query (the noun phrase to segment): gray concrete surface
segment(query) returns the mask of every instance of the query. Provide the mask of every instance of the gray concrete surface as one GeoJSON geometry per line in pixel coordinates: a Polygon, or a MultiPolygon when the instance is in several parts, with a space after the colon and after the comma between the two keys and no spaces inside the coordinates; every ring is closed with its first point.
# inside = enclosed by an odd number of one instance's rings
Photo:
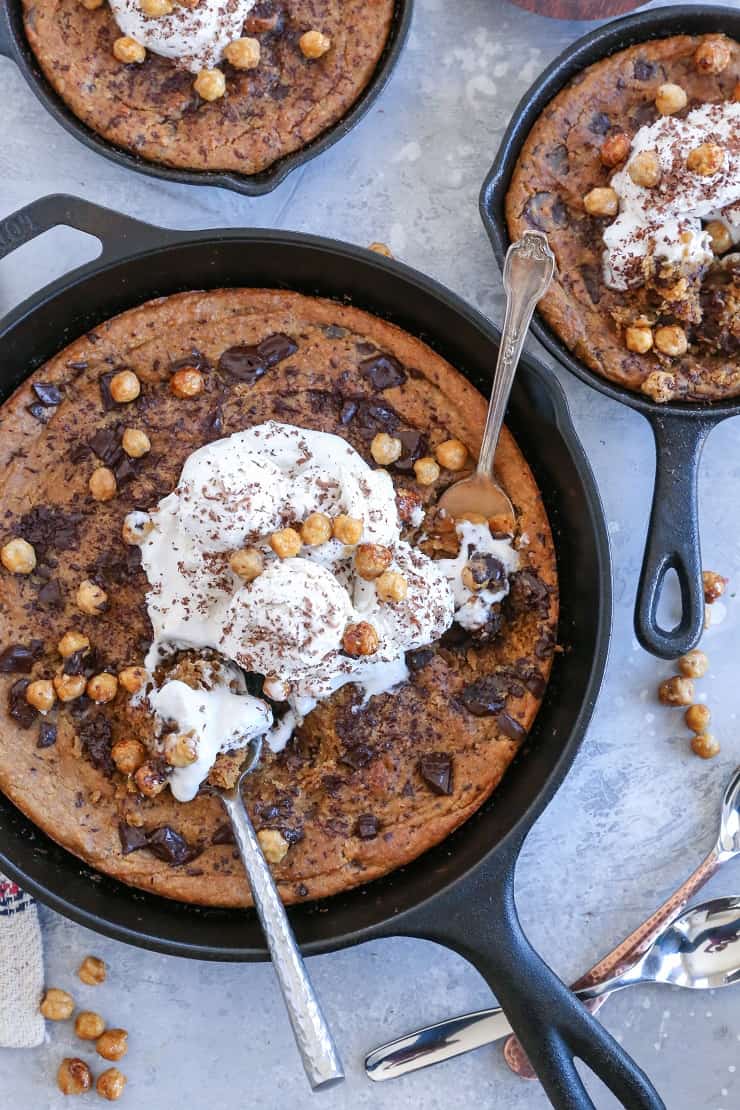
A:
{"type": "MultiPolygon", "coordinates": [[[[499,277],[477,216],[477,193],[514,104],[550,59],[588,26],[551,22],[495,0],[418,0],[410,42],[390,86],[365,122],[341,144],[291,177],[271,196],[251,201],[220,190],[170,186],[127,174],[81,147],[44,113],[11,63],[0,59],[0,215],[48,192],[69,191],[172,227],[272,226],[313,231],[363,244],[384,239],[403,260],[438,278],[499,322],[502,309],[499,277]]],[[[589,391],[557,369],[599,481],[613,544],[616,606],[611,663],[589,736],[567,781],[529,837],[519,868],[517,890],[521,916],[533,941],[563,977],[575,976],[643,919],[695,865],[713,841],[717,805],[725,780],[739,761],[737,655],[739,608],[731,591],[720,623],[705,637],[712,668],[702,683],[722,746],[721,756],[706,764],[692,755],[678,714],[657,705],[654,690],[669,668],[639,651],[632,632],[632,608],[651,490],[653,459],[650,431],[640,417],[589,391]]],[[[106,986],[78,994],[132,1034],[125,1107],[177,1110],[182,1106],[277,1110],[310,1102],[271,970],[268,966],[206,965],[158,956],[98,937],[46,910],[43,916],[49,984],[75,987],[74,970],[83,954],[97,952],[111,965],[106,986]]],[[[372,1087],[360,1069],[365,1049],[419,1024],[490,1002],[490,993],[476,972],[455,955],[424,943],[398,939],[312,960],[311,970],[337,1034],[349,1072],[346,1085],[319,1098],[326,1110],[495,1107],[499,1110],[537,1110],[547,1104],[541,1089],[511,1076],[496,1051],[485,1050],[393,1084],[372,1087]]],[[[649,1072],[672,1110],[733,1110],[740,1105],[740,992],[689,994],[655,987],[624,992],[601,1011],[606,1025],[649,1072]]],[[[705,565],[740,578],[740,529],[736,503],[740,466],[740,421],[715,430],[704,456],[701,489],[705,565]]],[[[70,1029],[55,1026],[42,1049],[0,1052],[0,1106],[56,1110],[64,1101],[52,1085],[58,1059],[73,1047],[70,1029]]],[[[58,231],[0,263],[0,312],[93,252],[90,241],[58,231]]],[[[733,865],[707,889],[713,894],[740,894],[740,865],[733,865]]],[[[616,1103],[594,1084],[598,1110],[616,1103]]]]}

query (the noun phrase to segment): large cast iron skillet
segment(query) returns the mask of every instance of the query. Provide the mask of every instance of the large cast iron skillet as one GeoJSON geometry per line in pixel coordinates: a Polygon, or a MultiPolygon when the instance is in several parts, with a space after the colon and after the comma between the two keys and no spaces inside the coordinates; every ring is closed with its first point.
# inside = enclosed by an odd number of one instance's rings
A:
{"type": "MultiPolygon", "coordinates": [[[[720,421],[740,413],[738,401],[707,404],[658,404],[646,396],[621,387],[600,376],[575,357],[538,314],[531,328],[539,340],[573,373],[606,396],[623,403],[645,416],[653,430],[656,447],[656,474],[652,509],[636,602],[635,627],[638,639],[645,649],[665,659],[675,659],[695,646],[702,634],[704,614],[697,492],[699,463],[707,435],[720,421]],[[677,573],[681,594],[682,620],[672,629],[662,628],[656,615],[665,578],[670,569],[677,573]]],[[[721,31],[740,39],[740,8],[691,5],[656,9],[611,22],[583,37],[561,54],[541,75],[518,104],[481,193],[480,204],[481,215],[500,266],[510,241],[505,218],[505,198],[516,162],[532,126],[556,94],[585,67],[617,51],[638,42],[683,33],[696,34],[721,31]]]]}
{"type": "MultiPolygon", "coordinates": [[[[512,892],[515,861],[526,832],[553,795],[581,744],[603,673],[609,636],[611,601],[609,554],[600,501],[558,385],[534,364],[525,360],[512,399],[509,421],[534,470],[543,493],[556,538],[562,599],[561,639],[564,646],[526,751],[510,770],[491,802],[446,842],[400,872],[324,903],[291,909],[291,918],[304,952],[315,954],[383,936],[408,935],[436,940],[461,952],[485,974],[519,1033],[556,1107],[591,1107],[573,1064],[574,1054],[586,1061],[632,1107],[663,1106],[640,1072],[535,954],[520,930],[512,892]]],[[[15,310],[0,326],[0,401],[32,370],[84,330],[151,297],[191,288],[255,285],[290,288],[351,301],[400,324],[438,349],[483,390],[488,390],[499,332],[447,290],[416,272],[364,250],[325,240],[285,232],[224,230],[184,233],[154,228],[74,198],[57,196],[41,199],[0,223],[0,257],[55,224],[67,224],[97,236],[104,244],[101,258],[50,286],[15,310]]],[[[126,941],[172,954],[219,960],[255,960],[267,957],[262,937],[252,912],[207,911],[137,892],[90,870],[42,834],[0,795],[0,867],[55,909],[92,928],[126,941]]]]}
{"type": "Polygon", "coordinates": [[[388,41],[371,80],[358,99],[341,119],[308,144],[257,174],[243,175],[232,172],[216,172],[183,170],[146,160],[106,140],[78,118],[50,85],[38,64],[25,36],[21,0],[0,0],[0,53],[10,58],[17,64],[27,83],[44,106],[61,125],[89,148],[127,169],[172,182],[223,187],[247,196],[258,196],[272,191],[288,174],[331,146],[346,134],[362,119],[387,83],[403,47],[411,21],[413,0],[396,0],[394,21],[388,41]]]}

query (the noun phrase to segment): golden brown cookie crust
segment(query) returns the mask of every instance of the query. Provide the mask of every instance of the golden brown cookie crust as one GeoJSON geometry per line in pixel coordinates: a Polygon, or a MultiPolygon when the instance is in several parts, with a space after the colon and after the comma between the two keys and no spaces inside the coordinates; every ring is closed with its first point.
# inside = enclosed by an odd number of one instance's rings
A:
{"type": "Polygon", "coordinates": [[[613,313],[634,321],[646,307],[639,292],[620,293],[608,289],[602,281],[603,228],[611,221],[587,215],[582,198],[593,188],[607,186],[616,169],[602,165],[600,149],[607,136],[622,132],[631,136],[638,128],[659,118],[653,101],[661,83],[678,83],[688,93],[688,110],[702,103],[729,100],[740,77],[740,45],[724,36],[678,36],[637,44],[589,66],[558,94],[540,116],[527,137],[513,173],[505,204],[508,231],[513,241],[534,226],[546,232],[557,259],[558,275],[538,307],[550,327],[576,356],[601,376],[638,392],[654,371],[668,372],[676,380],[660,400],[715,400],[740,394],[740,369],[737,354],[711,353],[692,345],[682,358],[665,358],[652,351],[644,355],[626,349],[623,325],[616,324],[613,313]],[[719,75],[698,73],[693,54],[703,41],[722,39],[731,47],[731,61],[719,75]]]}
{"type": "Polygon", "coordinates": [[[226,77],[226,96],[208,103],[193,91],[194,75],[177,68],[171,60],[149,53],[143,64],[122,65],[113,55],[113,43],[122,34],[108,5],[88,11],[79,0],[23,0],[26,36],[49,82],[75,115],[106,140],[145,159],[182,169],[256,174],[309,143],[345,115],[369,83],[386,44],[394,16],[395,0],[289,0],[258,4],[250,14],[278,15],[276,30],[255,35],[261,43],[261,62],[254,70],[236,70],[225,61],[221,67],[226,77]],[[330,37],[332,47],[321,59],[306,59],[297,44],[302,33],[317,28],[330,37]]]}
{"type": "MultiPolygon", "coordinates": [[[[151,507],[174,487],[186,456],[204,442],[271,418],[347,437],[369,462],[373,406],[393,407],[402,428],[422,430],[429,447],[455,436],[477,455],[485,414],[485,400],[458,372],[422,342],[391,324],[347,305],[285,292],[239,289],[186,293],[150,302],[111,320],[78,339],[29,378],[0,410],[0,544],[17,532],[36,535],[42,577],[0,574],[0,648],[42,639],[44,652],[27,677],[51,676],[61,665],[54,645],[70,626],[85,631],[109,671],[141,662],[150,635],[143,573],[127,567],[119,530],[130,509],[151,507]],[[194,400],[178,400],[167,387],[172,362],[198,351],[216,367],[222,352],[236,344],[254,344],[276,333],[294,338],[298,349],[249,386],[209,370],[206,390],[194,400]],[[153,447],[111,502],[92,502],[87,487],[90,472],[99,461],[85,446],[100,428],[119,425],[146,429],[153,447]],[[100,376],[123,364],[135,370],[144,386],[137,402],[103,411],[100,376]],[[406,382],[378,392],[358,368],[373,349],[392,355],[406,369],[406,382]],[[110,607],[98,617],[86,617],[76,608],[74,597],[80,579],[96,577],[106,585],[110,607]],[[65,397],[45,424],[29,411],[38,383],[57,385],[65,397]],[[40,595],[49,578],[57,584],[57,604],[40,603],[40,595]],[[51,525],[39,521],[39,506],[59,511],[51,525]]],[[[375,697],[358,712],[356,687],[346,687],[312,713],[284,753],[269,757],[248,782],[247,799],[257,827],[279,828],[292,843],[285,859],[274,868],[283,899],[292,902],[329,895],[375,878],[417,857],[468,818],[495,788],[534,718],[549,674],[557,619],[556,565],[551,535],[538,487],[511,435],[503,432],[496,468],[517,509],[522,539],[521,562],[546,599],[508,614],[502,633],[488,645],[436,646],[428,659],[418,657],[410,680],[394,693],[375,697]],[[475,717],[461,701],[469,683],[494,672],[503,681],[505,712],[475,717]],[[453,756],[452,795],[435,795],[419,773],[420,758],[431,751],[453,756]],[[371,840],[358,837],[358,816],[375,816],[379,834],[371,840]]],[[[57,842],[102,871],[148,891],[205,905],[245,905],[250,897],[233,845],[216,843],[225,822],[219,802],[208,795],[182,806],[167,791],[148,801],[130,792],[122,774],[107,775],[93,765],[91,754],[104,761],[110,739],[89,728],[89,716],[110,721],[113,741],[132,734],[126,694],[100,710],[56,713],[58,740],[46,749],[37,747],[39,718],[24,730],[6,715],[8,692],[23,675],[0,673],[0,788],[57,842]],[[122,820],[149,829],[171,826],[200,854],[178,867],[157,858],[146,848],[123,856],[118,831],[122,820]]],[[[416,487],[412,472],[391,470],[395,484],[418,490],[430,505],[456,475],[444,470],[434,487],[416,487]]]]}

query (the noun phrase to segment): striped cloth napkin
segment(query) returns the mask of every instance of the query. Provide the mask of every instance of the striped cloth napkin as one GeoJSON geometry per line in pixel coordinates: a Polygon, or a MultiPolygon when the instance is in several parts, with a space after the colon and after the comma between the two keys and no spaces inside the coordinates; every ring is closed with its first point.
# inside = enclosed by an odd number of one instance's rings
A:
{"type": "Polygon", "coordinates": [[[0,1048],[21,1048],[38,1046],[44,1039],[44,1019],[38,1010],[43,988],[43,956],[40,927],[35,901],[0,872],[0,1048]]]}

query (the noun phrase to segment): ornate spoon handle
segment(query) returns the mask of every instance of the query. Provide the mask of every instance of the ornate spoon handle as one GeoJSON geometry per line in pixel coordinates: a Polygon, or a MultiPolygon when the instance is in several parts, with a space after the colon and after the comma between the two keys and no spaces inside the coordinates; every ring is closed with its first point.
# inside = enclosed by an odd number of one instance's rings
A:
{"type": "MultiPolygon", "coordinates": [[[[588,987],[619,974],[647,949],[668,921],[674,918],[686,905],[691,898],[709,879],[716,870],[720,862],[719,849],[715,846],[706,858],[676,891],[647,919],[609,953],[571,985],[573,990],[588,987]]],[[[511,1034],[504,1046],[504,1057],[510,1069],[523,1078],[533,1079],[537,1077],[517,1037],[511,1034]]],[[[610,995],[606,993],[595,998],[586,1000],[582,1003],[593,1013],[597,1012],[610,995]]]]}
{"type": "Polygon", "coordinates": [[[235,789],[219,793],[231,821],[237,846],[246,870],[255,905],[270,952],[306,1074],[313,1090],[336,1084],[344,1078],[343,1068],[331,1033],[309,978],[279,894],[247,811],[238,785],[235,789]]]}

